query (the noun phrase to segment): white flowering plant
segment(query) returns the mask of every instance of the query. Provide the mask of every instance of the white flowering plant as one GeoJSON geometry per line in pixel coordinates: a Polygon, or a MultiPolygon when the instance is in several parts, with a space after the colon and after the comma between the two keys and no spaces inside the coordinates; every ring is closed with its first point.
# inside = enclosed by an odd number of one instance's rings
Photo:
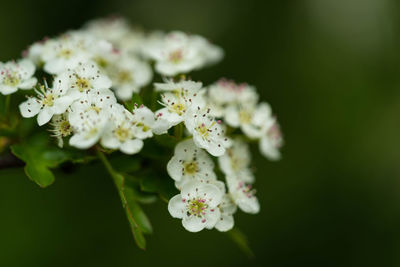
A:
{"type": "Polygon", "coordinates": [[[41,187],[47,187],[54,182],[54,170],[68,164],[84,166],[101,162],[115,183],[137,244],[144,249],[146,245],[144,235],[152,232],[151,222],[142,209],[142,205],[151,203],[159,198],[168,203],[168,211],[173,218],[181,219],[183,228],[191,232],[198,232],[204,229],[214,229],[235,234],[234,240],[240,240],[242,235],[234,229],[234,216],[237,210],[252,214],[258,213],[261,209],[254,190],[255,177],[251,160],[250,145],[257,144],[262,155],[271,160],[278,160],[283,140],[278,123],[267,102],[260,102],[255,87],[244,83],[236,83],[232,80],[222,79],[210,85],[188,78],[191,72],[219,62],[224,56],[223,50],[200,36],[177,31],[168,33],[158,32],[146,32],[134,28],[121,18],[108,18],[91,21],[78,30],[72,30],[58,36],[44,39],[29,46],[21,59],[0,64],[0,99],[3,107],[0,120],[1,150],[10,152],[24,163],[26,175],[41,187]]]}

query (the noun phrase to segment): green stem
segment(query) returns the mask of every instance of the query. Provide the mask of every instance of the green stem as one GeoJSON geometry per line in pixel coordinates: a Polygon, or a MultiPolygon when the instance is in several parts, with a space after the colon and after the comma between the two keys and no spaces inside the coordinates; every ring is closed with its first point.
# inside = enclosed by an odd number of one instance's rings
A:
{"type": "Polygon", "coordinates": [[[183,127],[183,123],[179,123],[181,124],[176,125],[174,129],[174,134],[177,140],[181,140],[183,136],[183,131],[184,131],[183,127]]]}
{"type": "Polygon", "coordinates": [[[98,157],[103,164],[107,171],[113,179],[118,189],[120,189],[120,185],[119,181],[120,177],[119,177],[118,173],[116,173],[111,164],[108,160],[103,152],[98,148],[96,150],[98,157]]]}
{"type": "Polygon", "coordinates": [[[231,230],[227,232],[228,236],[232,239],[243,253],[250,259],[254,259],[255,256],[254,253],[249,246],[247,240],[246,236],[237,228],[236,227],[231,230]]]}

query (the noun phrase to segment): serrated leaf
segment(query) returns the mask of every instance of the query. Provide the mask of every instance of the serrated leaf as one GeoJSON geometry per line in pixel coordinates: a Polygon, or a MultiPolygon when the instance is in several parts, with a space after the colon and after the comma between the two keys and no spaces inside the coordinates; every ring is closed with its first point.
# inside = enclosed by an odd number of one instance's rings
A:
{"type": "Polygon", "coordinates": [[[81,155],[81,152],[70,151],[58,148],[58,147],[50,143],[47,133],[41,133],[24,140],[22,143],[15,144],[10,147],[13,154],[26,163],[24,170],[27,176],[41,187],[46,187],[50,185],[54,182],[55,178],[50,169],[56,167],[63,162],[77,158],[81,155]]]}
{"type": "Polygon", "coordinates": [[[152,233],[152,228],[150,222],[139,205],[135,199],[135,195],[133,189],[125,184],[125,177],[120,173],[114,170],[114,169],[104,154],[99,150],[97,150],[98,155],[101,160],[109,173],[113,179],[121,199],[123,207],[127,216],[129,224],[135,240],[140,249],[146,249],[146,241],[144,237],[143,233],[152,233]]]}

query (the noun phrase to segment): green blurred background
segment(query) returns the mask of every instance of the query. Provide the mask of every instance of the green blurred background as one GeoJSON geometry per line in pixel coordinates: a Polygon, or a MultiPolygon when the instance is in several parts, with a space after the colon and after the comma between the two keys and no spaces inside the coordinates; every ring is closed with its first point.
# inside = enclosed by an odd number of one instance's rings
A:
{"type": "Polygon", "coordinates": [[[18,58],[25,47],[36,40],[78,27],[90,19],[111,14],[120,14],[147,29],[182,30],[204,35],[225,49],[226,59],[218,65],[192,75],[194,79],[210,83],[222,76],[256,85],[263,99],[271,103],[281,123],[286,142],[282,161],[273,164],[261,158],[255,148],[254,164],[257,168],[257,187],[262,209],[258,216],[237,213],[236,223],[247,235],[257,257],[250,262],[226,235],[215,231],[204,231],[198,234],[187,233],[177,220],[170,217],[165,204],[160,202],[145,207],[155,229],[154,235],[148,237],[148,249],[144,253],[135,246],[116,191],[110,178],[95,164],[71,174],[57,173],[55,184],[46,189],[41,189],[25,177],[21,169],[0,170],[0,266],[216,266],[400,266],[400,38],[400,3],[395,0],[373,0],[235,1],[229,0],[177,1],[150,0],[130,1],[42,1],[4,0],[0,6],[0,61],[18,58]]]}

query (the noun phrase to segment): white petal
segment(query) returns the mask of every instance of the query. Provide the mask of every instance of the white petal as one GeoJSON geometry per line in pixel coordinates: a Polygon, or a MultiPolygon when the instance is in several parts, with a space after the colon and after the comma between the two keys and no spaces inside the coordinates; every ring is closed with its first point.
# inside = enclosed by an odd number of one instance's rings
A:
{"type": "Polygon", "coordinates": [[[279,160],[281,156],[280,153],[279,149],[276,148],[269,139],[268,136],[265,136],[260,140],[259,147],[262,155],[271,160],[275,160],[273,161],[279,160]]]}
{"type": "Polygon", "coordinates": [[[32,117],[39,113],[41,106],[40,102],[39,104],[36,98],[29,98],[28,100],[20,104],[19,107],[21,114],[23,117],[28,118],[32,117]]]}
{"type": "Polygon", "coordinates": [[[84,132],[81,134],[76,134],[71,137],[69,141],[69,144],[80,149],[85,149],[89,148],[95,144],[96,144],[99,138],[99,136],[94,136],[90,138],[87,138],[84,132]]]}
{"type": "Polygon", "coordinates": [[[260,206],[257,198],[256,197],[252,197],[250,198],[242,198],[238,199],[235,201],[239,208],[243,211],[247,213],[254,214],[258,213],[260,209],[260,206]]]}
{"type": "Polygon", "coordinates": [[[111,87],[112,83],[110,79],[107,76],[101,75],[99,77],[92,82],[92,86],[96,89],[109,89],[111,87]]]}
{"type": "Polygon", "coordinates": [[[47,107],[43,107],[43,108],[39,113],[38,117],[37,118],[38,125],[41,126],[45,124],[50,121],[50,120],[54,114],[54,109],[52,108],[47,107]]]}
{"type": "Polygon", "coordinates": [[[106,148],[111,149],[117,149],[119,148],[121,144],[119,140],[114,135],[112,132],[113,131],[110,131],[108,132],[102,136],[101,141],[101,145],[106,148]]]}
{"type": "Polygon", "coordinates": [[[18,88],[13,86],[9,86],[1,84],[0,85],[0,92],[4,95],[8,95],[14,93],[18,90],[18,88]]]}
{"type": "Polygon", "coordinates": [[[234,225],[234,217],[231,215],[226,215],[222,214],[220,219],[215,226],[215,228],[219,231],[224,232],[228,231],[232,229],[234,225]]]}
{"type": "Polygon", "coordinates": [[[143,145],[143,141],[139,139],[132,139],[134,140],[129,140],[120,145],[120,150],[124,153],[129,154],[133,154],[137,153],[142,149],[143,145]]]}
{"type": "Polygon", "coordinates": [[[31,78],[26,80],[21,83],[18,87],[21,89],[22,89],[26,90],[31,89],[36,85],[37,81],[37,79],[33,77],[31,78]]]}
{"type": "Polygon", "coordinates": [[[202,230],[206,227],[206,223],[201,221],[203,220],[203,219],[196,216],[188,216],[190,217],[185,216],[182,221],[182,224],[185,229],[191,232],[198,232],[202,230]]]}
{"type": "Polygon", "coordinates": [[[182,200],[182,198],[180,194],[176,195],[169,200],[168,206],[168,210],[173,218],[183,218],[186,211],[186,205],[182,200]]]}
{"type": "Polygon", "coordinates": [[[221,214],[219,209],[218,207],[216,208],[207,210],[206,215],[205,213],[204,219],[206,219],[206,228],[211,229],[213,228],[220,219],[221,218],[221,214]]]}
{"type": "Polygon", "coordinates": [[[55,114],[61,114],[65,112],[72,103],[73,102],[73,98],[68,96],[64,96],[59,98],[54,101],[54,106],[55,114]]]}
{"type": "Polygon", "coordinates": [[[173,156],[167,165],[167,171],[170,177],[174,179],[176,181],[180,181],[182,178],[182,171],[183,165],[179,162],[179,158],[177,156],[173,156]]]}

